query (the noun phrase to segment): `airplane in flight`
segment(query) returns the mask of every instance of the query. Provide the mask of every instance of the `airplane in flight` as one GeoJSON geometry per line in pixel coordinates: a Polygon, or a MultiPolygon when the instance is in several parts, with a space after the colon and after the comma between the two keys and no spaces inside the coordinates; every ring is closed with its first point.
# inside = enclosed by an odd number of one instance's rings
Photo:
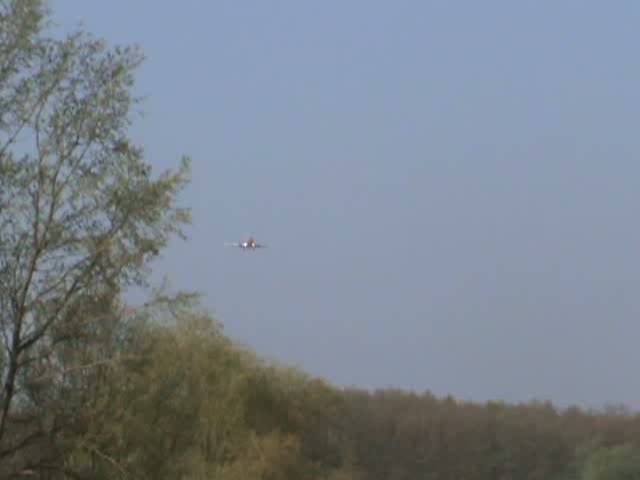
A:
{"type": "Polygon", "coordinates": [[[251,250],[259,248],[265,248],[267,245],[257,243],[254,237],[250,236],[248,239],[240,242],[226,242],[224,246],[230,246],[240,248],[246,250],[251,250]]]}

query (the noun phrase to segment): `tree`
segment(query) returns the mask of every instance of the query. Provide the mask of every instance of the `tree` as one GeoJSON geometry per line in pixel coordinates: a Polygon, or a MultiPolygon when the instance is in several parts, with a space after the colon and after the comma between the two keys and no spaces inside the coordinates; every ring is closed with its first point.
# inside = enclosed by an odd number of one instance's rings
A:
{"type": "Polygon", "coordinates": [[[78,370],[89,357],[81,355],[83,342],[95,336],[108,317],[118,314],[121,291],[132,285],[147,285],[149,266],[174,235],[184,238],[182,227],[190,221],[190,211],[177,205],[177,197],[188,181],[189,159],[184,156],[177,171],[167,171],[154,178],[142,150],[128,138],[132,107],[140,101],[132,94],[135,70],[144,59],[140,51],[132,46],[109,48],[103,42],[80,30],[58,40],[44,27],[49,14],[40,0],[0,0],[0,332],[3,346],[0,356],[0,463],[19,463],[19,452],[61,431],[73,416],[63,395],[73,389],[69,372],[78,370]]]}
{"type": "Polygon", "coordinates": [[[640,479],[640,450],[632,444],[624,444],[611,447],[603,447],[594,452],[587,460],[583,470],[582,480],[636,480],[640,479]]]}

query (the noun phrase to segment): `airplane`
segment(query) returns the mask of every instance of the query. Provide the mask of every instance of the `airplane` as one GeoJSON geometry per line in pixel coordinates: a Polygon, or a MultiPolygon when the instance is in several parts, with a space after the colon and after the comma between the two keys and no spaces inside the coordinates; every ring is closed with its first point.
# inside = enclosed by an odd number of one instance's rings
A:
{"type": "Polygon", "coordinates": [[[257,243],[252,235],[247,240],[240,242],[226,242],[224,246],[230,246],[237,247],[243,249],[248,249],[265,248],[267,245],[257,243]]]}

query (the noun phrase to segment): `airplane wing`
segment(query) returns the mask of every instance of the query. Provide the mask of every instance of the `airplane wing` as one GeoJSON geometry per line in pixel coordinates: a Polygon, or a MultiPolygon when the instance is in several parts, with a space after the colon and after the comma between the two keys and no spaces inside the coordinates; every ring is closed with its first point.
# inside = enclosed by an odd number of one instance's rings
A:
{"type": "Polygon", "coordinates": [[[228,247],[239,247],[242,245],[238,242],[225,242],[225,244],[224,245],[228,247]]]}

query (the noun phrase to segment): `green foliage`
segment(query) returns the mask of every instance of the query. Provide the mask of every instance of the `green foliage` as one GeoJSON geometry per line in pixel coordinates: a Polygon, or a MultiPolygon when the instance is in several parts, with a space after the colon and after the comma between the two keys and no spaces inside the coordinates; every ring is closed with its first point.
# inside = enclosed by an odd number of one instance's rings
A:
{"type": "Polygon", "coordinates": [[[74,469],[95,475],[95,466],[114,467],[110,473],[125,472],[137,478],[179,478],[181,473],[192,468],[188,465],[194,462],[194,451],[201,452],[203,459],[220,457],[227,446],[225,434],[234,431],[242,404],[234,400],[238,387],[232,371],[225,368],[229,363],[230,352],[228,343],[211,324],[195,314],[192,318],[182,319],[177,327],[150,325],[140,331],[130,347],[136,354],[126,358],[109,372],[93,402],[94,407],[88,429],[77,443],[76,451],[94,455],[93,462],[87,463],[86,456],[75,462],[74,469]],[[221,398],[218,391],[224,391],[227,398],[221,398]]]}
{"type": "Polygon", "coordinates": [[[225,477],[246,476],[277,479],[299,477],[310,469],[302,454],[302,434],[304,424],[295,408],[305,408],[287,400],[286,391],[308,392],[308,387],[300,377],[278,377],[272,369],[261,367],[257,359],[248,351],[240,349],[221,334],[219,327],[211,318],[203,314],[182,312],[171,325],[149,324],[138,331],[129,348],[135,349],[136,355],[126,356],[104,378],[92,401],[91,418],[83,435],[77,439],[76,446],[66,462],[79,474],[96,478],[105,471],[111,476],[121,474],[125,478],[207,478],[223,471],[225,477]],[[287,415],[297,418],[299,423],[286,422],[287,415]],[[256,422],[256,411],[259,415],[264,423],[256,422]]]}
{"type": "Polygon", "coordinates": [[[636,480],[640,479],[640,449],[633,445],[629,444],[624,444],[606,448],[600,448],[589,456],[583,469],[582,480],[636,480]]]}

